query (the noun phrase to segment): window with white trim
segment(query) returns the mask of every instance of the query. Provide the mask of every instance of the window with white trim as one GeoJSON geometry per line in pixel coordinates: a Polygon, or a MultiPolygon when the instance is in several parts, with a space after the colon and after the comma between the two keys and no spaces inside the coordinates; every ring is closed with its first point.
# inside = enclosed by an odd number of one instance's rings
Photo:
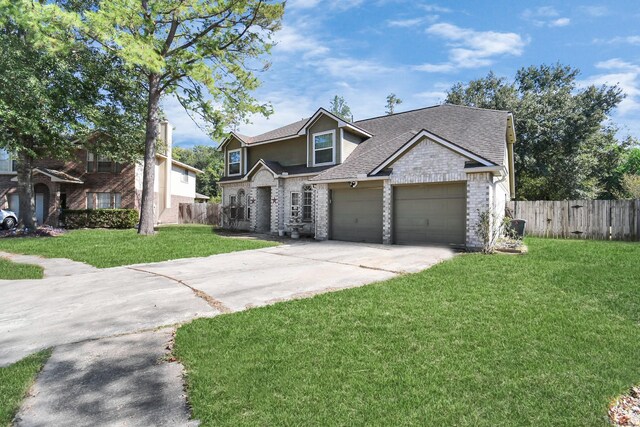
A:
{"type": "Polygon", "coordinates": [[[228,176],[235,175],[239,175],[241,172],[241,149],[232,150],[228,151],[227,166],[228,164],[228,176]]]}
{"type": "Polygon", "coordinates": [[[189,179],[189,172],[187,169],[183,169],[181,172],[181,182],[184,183],[188,183],[189,179]]]}
{"type": "Polygon", "coordinates": [[[229,198],[229,210],[230,210],[229,214],[231,219],[237,219],[237,196],[235,195],[230,195],[229,198]]]}
{"type": "Polygon", "coordinates": [[[315,166],[335,163],[335,130],[316,133],[312,135],[313,149],[313,163],[315,166]]]}
{"type": "Polygon", "coordinates": [[[300,219],[300,192],[291,192],[291,194],[290,219],[295,221],[296,220],[300,219]]]}
{"type": "Polygon", "coordinates": [[[244,220],[245,218],[245,199],[246,199],[244,190],[240,189],[237,193],[237,219],[240,220],[244,220]]]}
{"type": "Polygon", "coordinates": [[[309,185],[303,186],[302,199],[302,222],[312,222],[312,216],[313,194],[313,188],[309,185]]]}
{"type": "Polygon", "coordinates": [[[17,169],[16,164],[16,160],[14,156],[6,150],[0,149],[0,172],[15,172],[17,169]]]}
{"type": "Polygon", "coordinates": [[[101,192],[87,192],[87,209],[117,209],[121,208],[121,193],[101,192]]]}

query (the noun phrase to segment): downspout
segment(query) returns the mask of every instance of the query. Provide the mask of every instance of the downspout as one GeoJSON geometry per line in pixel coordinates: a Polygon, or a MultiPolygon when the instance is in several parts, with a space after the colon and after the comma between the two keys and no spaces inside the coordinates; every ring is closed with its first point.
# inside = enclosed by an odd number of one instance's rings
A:
{"type": "Polygon", "coordinates": [[[508,119],[507,145],[507,149],[509,160],[509,174],[510,196],[511,200],[515,199],[515,178],[514,155],[515,131],[513,116],[510,112],[508,119]]]}

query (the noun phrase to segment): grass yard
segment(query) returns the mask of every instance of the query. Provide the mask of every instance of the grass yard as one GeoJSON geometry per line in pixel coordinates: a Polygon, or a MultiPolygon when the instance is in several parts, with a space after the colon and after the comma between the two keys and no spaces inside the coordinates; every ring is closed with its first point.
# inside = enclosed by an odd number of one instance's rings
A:
{"type": "Polygon", "coordinates": [[[42,368],[44,364],[50,355],[50,351],[46,350],[31,355],[13,364],[6,367],[0,367],[0,426],[10,426],[13,418],[18,410],[25,395],[33,383],[37,374],[42,368]]]}
{"type": "Polygon", "coordinates": [[[53,258],[65,258],[87,263],[96,267],[103,268],[140,263],[155,262],[181,258],[206,256],[223,253],[274,246],[275,242],[224,237],[220,236],[213,232],[210,226],[202,225],[177,225],[161,227],[154,236],[142,236],[137,234],[135,230],[75,230],[58,237],[14,238],[0,239],[0,250],[15,253],[37,255],[53,258]]]}
{"type": "Polygon", "coordinates": [[[549,425],[580,426],[607,425],[607,410],[610,400],[640,381],[640,243],[528,239],[530,253],[524,256],[465,254],[426,271],[359,288],[192,322],[178,329],[175,353],[187,369],[187,388],[194,418],[202,420],[204,426],[314,425],[543,426],[549,425]]]}
{"type": "Polygon", "coordinates": [[[39,266],[35,265],[16,263],[4,258],[0,258],[0,280],[34,279],[41,279],[43,276],[43,268],[39,266]]]}

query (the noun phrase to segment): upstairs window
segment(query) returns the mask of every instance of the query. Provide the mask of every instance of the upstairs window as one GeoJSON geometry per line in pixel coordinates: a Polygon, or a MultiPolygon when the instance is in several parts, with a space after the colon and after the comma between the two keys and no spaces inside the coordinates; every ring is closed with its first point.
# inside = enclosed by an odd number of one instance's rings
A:
{"type": "Polygon", "coordinates": [[[315,166],[331,164],[335,164],[335,131],[331,129],[331,131],[316,133],[312,135],[313,145],[313,163],[315,166]]]}
{"type": "Polygon", "coordinates": [[[311,185],[306,185],[303,187],[302,200],[302,222],[312,222],[312,213],[313,191],[311,185]]]}
{"type": "Polygon", "coordinates": [[[187,169],[183,169],[181,173],[181,182],[184,183],[188,183],[189,179],[189,173],[187,169]]]}
{"type": "Polygon", "coordinates": [[[228,175],[240,175],[241,155],[240,149],[236,150],[232,150],[228,152],[228,162],[227,160],[228,168],[228,175]]]}
{"type": "Polygon", "coordinates": [[[97,155],[91,152],[87,152],[86,172],[91,173],[95,172],[108,173],[108,172],[115,173],[120,173],[122,169],[122,164],[117,162],[112,161],[111,159],[106,156],[102,155],[97,155]]]}
{"type": "Polygon", "coordinates": [[[16,161],[14,156],[5,150],[0,149],[0,172],[15,172],[17,169],[16,161]]]}

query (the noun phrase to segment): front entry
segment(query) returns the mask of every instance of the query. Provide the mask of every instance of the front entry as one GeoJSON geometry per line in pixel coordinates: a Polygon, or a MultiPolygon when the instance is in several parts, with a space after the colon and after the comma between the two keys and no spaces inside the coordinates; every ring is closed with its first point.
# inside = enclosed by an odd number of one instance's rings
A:
{"type": "Polygon", "coordinates": [[[258,232],[267,233],[271,231],[271,187],[257,187],[256,210],[256,231],[258,232]]]}

